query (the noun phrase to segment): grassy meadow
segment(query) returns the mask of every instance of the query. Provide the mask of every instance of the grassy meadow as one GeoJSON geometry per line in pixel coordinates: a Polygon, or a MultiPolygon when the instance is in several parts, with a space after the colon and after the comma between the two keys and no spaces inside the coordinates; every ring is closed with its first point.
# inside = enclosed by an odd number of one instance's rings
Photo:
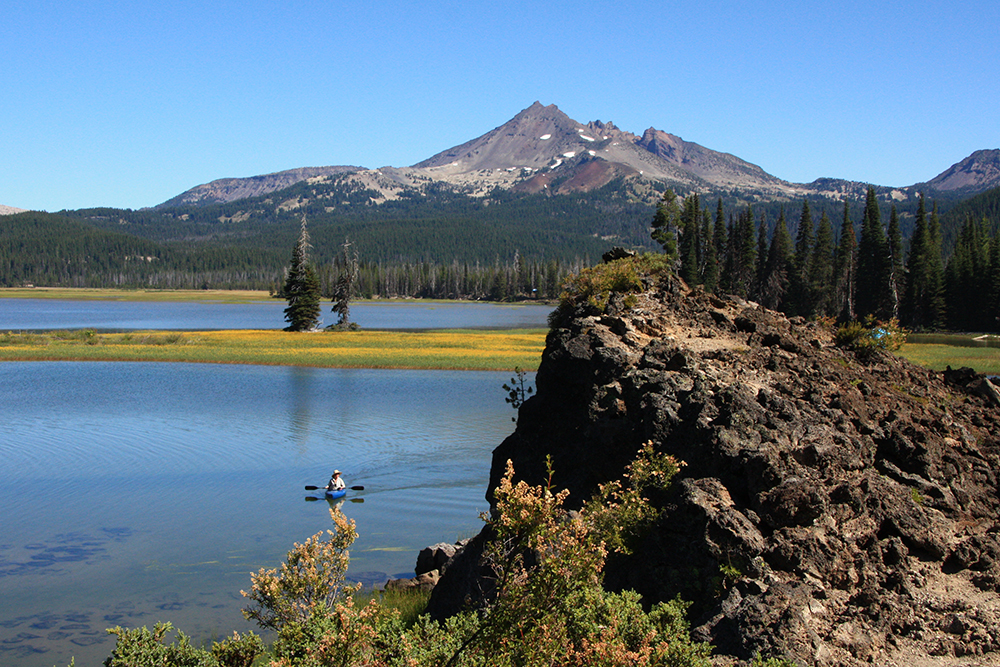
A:
{"type": "MultiPolygon", "coordinates": [[[[282,365],[348,368],[390,368],[468,370],[537,370],[547,331],[541,328],[497,331],[467,330],[410,331],[357,331],[294,333],[275,330],[99,333],[89,330],[36,333],[0,333],[0,361],[32,361],[45,360],[156,361],[282,365]]],[[[934,370],[967,366],[988,375],[1000,375],[1000,348],[956,346],[952,344],[908,342],[896,354],[934,370]]]]}
{"type": "Polygon", "coordinates": [[[544,346],[546,329],[496,331],[448,330],[418,332],[362,331],[297,333],[272,330],[185,332],[163,332],[97,333],[91,330],[38,333],[0,333],[0,361],[64,360],[87,361],[155,361],[279,365],[350,368],[379,368],[477,370],[537,369],[544,346]]]}
{"type": "Polygon", "coordinates": [[[969,367],[980,373],[991,375],[1000,375],[1000,348],[986,347],[968,347],[943,344],[905,343],[897,354],[919,365],[936,370],[943,370],[948,366],[954,368],[969,367]]]}

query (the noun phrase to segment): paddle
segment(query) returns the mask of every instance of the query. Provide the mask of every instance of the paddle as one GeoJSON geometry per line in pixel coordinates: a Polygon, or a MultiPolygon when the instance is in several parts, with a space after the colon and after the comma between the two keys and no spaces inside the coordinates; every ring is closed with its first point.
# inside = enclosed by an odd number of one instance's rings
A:
{"type": "MultiPolygon", "coordinates": [[[[317,490],[325,490],[325,487],[311,486],[305,486],[304,489],[312,491],[317,490]]],[[[366,487],[358,485],[359,486],[355,486],[347,487],[348,489],[356,491],[363,491],[366,487]]]]}
{"type": "MultiPolygon", "coordinates": [[[[304,501],[311,502],[316,502],[324,499],[323,498],[312,496],[306,496],[304,501]]],[[[364,503],[366,499],[362,498],[350,498],[346,499],[353,503],[364,503]]],[[[342,502],[343,499],[339,499],[341,500],[337,502],[342,502]]]]}

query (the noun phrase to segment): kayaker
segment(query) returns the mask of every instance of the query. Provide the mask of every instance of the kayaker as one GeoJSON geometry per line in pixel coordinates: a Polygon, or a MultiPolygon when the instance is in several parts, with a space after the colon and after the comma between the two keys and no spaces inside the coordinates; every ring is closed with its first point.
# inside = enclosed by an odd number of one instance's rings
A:
{"type": "Polygon", "coordinates": [[[345,482],[340,478],[341,472],[338,470],[334,470],[330,480],[326,487],[326,491],[333,491],[342,490],[346,488],[345,482]]]}

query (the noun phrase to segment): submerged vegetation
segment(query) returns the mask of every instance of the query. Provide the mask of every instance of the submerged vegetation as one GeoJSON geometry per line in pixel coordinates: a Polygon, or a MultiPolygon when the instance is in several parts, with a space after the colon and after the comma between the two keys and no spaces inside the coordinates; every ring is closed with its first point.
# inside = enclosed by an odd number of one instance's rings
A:
{"type": "Polygon", "coordinates": [[[294,334],[282,331],[259,330],[195,332],[158,332],[100,333],[87,329],[73,332],[59,331],[48,333],[0,333],[0,360],[153,361],[279,365],[348,368],[386,368],[464,370],[487,370],[536,369],[544,346],[545,331],[530,329],[497,331],[451,330],[416,332],[372,331],[345,331],[333,333],[294,334]]]}

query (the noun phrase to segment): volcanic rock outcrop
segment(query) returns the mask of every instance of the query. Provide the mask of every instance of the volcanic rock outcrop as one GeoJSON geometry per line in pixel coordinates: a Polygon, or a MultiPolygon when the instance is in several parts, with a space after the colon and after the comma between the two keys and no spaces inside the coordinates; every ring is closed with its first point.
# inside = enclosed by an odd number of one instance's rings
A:
{"type": "MultiPolygon", "coordinates": [[[[717,297],[687,287],[675,277],[648,278],[646,292],[628,297],[613,294],[603,311],[586,305],[561,312],[548,337],[533,396],[521,406],[516,431],[494,451],[489,498],[510,458],[518,478],[537,484],[545,479],[545,455],[552,455],[556,486],[571,490],[570,504],[578,504],[604,482],[618,478],[645,441],[687,463],[667,497],[650,499],[661,509],[656,525],[634,555],[609,559],[604,584],[611,589],[637,589],[649,603],[681,596],[691,602],[695,637],[714,642],[718,665],[750,660],[757,654],[784,657],[802,665],[1000,665],[1000,547],[997,472],[1000,467],[1000,401],[990,380],[969,371],[933,373],[883,351],[865,358],[835,345],[831,327],[781,315],[735,297],[717,297]]],[[[468,599],[477,582],[476,555],[485,533],[451,561],[433,595],[431,611],[442,616],[468,599]]]]}

